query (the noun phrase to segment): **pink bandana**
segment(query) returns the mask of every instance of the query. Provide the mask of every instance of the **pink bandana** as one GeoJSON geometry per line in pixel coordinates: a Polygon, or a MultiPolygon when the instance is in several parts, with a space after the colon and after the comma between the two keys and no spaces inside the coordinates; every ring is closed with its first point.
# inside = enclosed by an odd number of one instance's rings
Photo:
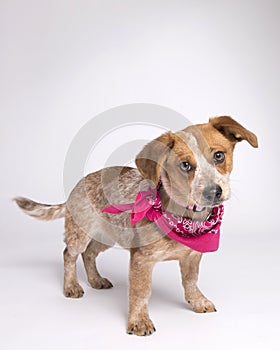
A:
{"type": "Polygon", "coordinates": [[[126,204],[118,204],[106,207],[101,211],[113,214],[118,214],[131,209],[131,223],[134,225],[145,217],[150,221],[155,222],[158,227],[171,239],[199,252],[212,252],[217,250],[219,246],[220,228],[224,211],[223,205],[213,208],[211,213],[207,220],[202,222],[194,221],[191,219],[175,215],[168,212],[162,211],[162,203],[157,189],[150,189],[147,191],[142,191],[137,194],[135,202],[126,204]]]}

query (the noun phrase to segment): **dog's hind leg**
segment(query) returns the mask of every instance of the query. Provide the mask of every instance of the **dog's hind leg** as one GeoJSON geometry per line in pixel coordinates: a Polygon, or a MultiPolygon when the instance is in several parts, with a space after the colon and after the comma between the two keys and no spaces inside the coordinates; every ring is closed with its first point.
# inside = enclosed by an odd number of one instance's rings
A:
{"type": "Polygon", "coordinates": [[[102,277],[99,273],[96,266],[96,259],[99,253],[104,251],[110,248],[110,246],[100,243],[94,240],[92,240],[82,255],[85,268],[87,273],[88,279],[89,284],[94,288],[99,289],[108,289],[113,287],[112,283],[107,279],[102,277]]]}
{"type": "Polygon", "coordinates": [[[87,235],[84,231],[77,226],[73,220],[69,212],[67,210],[66,214],[65,229],[65,242],[67,246],[64,251],[64,295],[67,297],[78,298],[83,296],[84,292],[82,288],[79,284],[77,278],[76,263],[78,256],[84,252],[91,241],[91,237],[87,235]]]}
{"type": "Polygon", "coordinates": [[[79,253],[76,254],[70,253],[68,248],[65,248],[64,253],[64,295],[67,297],[78,298],[82,297],[84,293],[83,289],[79,284],[77,278],[76,267],[76,263],[79,253]]]}

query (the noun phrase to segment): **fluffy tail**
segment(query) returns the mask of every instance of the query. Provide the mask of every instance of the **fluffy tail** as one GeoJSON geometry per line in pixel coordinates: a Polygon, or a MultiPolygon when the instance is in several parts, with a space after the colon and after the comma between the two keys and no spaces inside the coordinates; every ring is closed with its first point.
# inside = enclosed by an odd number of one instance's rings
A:
{"type": "Polygon", "coordinates": [[[22,197],[18,197],[14,198],[14,200],[21,209],[27,214],[38,219],[43,220],[53,220],[64,217],[65,215],[65,203],[56,205],[50,205],[38,203],[26,198],[22,197]]]}

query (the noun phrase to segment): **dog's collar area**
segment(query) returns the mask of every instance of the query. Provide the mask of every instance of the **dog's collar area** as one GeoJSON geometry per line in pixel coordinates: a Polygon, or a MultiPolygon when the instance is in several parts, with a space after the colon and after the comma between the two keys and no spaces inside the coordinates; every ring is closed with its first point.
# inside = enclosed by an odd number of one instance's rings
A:
{"type": "Polygon", "coordinates": [[[213,208],[207,220],[200,222],[185,217],[179,216],[173,214],[162,210],[162,205],[159,193],[160,184],[156,189],[149,189],[145,191],[138,192],[134,203],[122,204],[114,204],[103,209],[102,212],[113,214],[118,214],[126,211],[131,210],[131,224],[133,225],[145,218],[150,221],[155,223],[169,238],[202,253],[207,252],[212,252],[217,250],[219,246],[220,228],[224,211],[223,205],[213,208]]]}

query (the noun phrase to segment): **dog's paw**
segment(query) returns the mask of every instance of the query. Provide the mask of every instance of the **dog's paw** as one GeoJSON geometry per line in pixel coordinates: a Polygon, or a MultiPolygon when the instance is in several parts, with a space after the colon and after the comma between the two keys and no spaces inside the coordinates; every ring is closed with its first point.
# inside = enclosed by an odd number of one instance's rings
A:
{"type": "Polygon", "coordinates": [[[66,297],[75,298],[79,298],[83,296],[84,292],[83,288],[77,283],[65,286],[64,287],[64,294],[66,297]]]}
{"type": "Polygon", "coordinates": [[[101,279],[90,280],[89,282],[92,287],[96,289],[109,289],[113,287],[113,285],[108,279],[104,278],[99,278],[101,279]]]}
{"type": "Polygon", "coordinates": [[[188,303],[192,306],[193,310],[197,313],[206,313],[215,312],[217,311],[214,304],[211,301],[204,297],[201,297],[201,298],[190,300],[188,300],[188,303]]]}
{"type": "Polygon", "coordinates": [[[141,320],[133,322],[129,322],[128,325],[127,329],[127,333],[132,335],[132,334],[140,336],[147,336],[153,334],[156,330],[154,326],[152,321],[148,318],[146,318],[141,320]]]}

